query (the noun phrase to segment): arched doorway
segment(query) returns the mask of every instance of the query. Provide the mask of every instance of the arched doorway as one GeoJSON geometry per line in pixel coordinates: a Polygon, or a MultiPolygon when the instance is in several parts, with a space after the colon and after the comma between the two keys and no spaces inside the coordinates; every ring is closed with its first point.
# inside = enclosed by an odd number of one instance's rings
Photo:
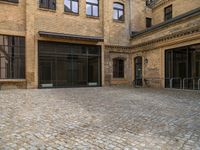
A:
{"type": "Polygon", "coordinates": [[[135,63],[135,86],[142,86],[143,85],[142,80],[142,58],[143,57],[140,56],[136,57],[134,61],[135,63]]]}

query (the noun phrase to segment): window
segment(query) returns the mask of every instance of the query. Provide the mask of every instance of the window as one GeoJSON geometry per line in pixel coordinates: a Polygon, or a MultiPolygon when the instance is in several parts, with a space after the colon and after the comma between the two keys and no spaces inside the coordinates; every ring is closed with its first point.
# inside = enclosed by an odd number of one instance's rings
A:
{"type": "Polygon", "coordinates": [[[56,10],[56,0],[40,0],[40,6],[38,7],[48,9],[56,10]]]}
{"type": "Polygon", "coordinates": [[[18,3],[18,0],[0,0],[1,1],[10,2],[14,3],[18,3]]]}
{"type": "Polygon", "coordinates": [[[21,37],[11,36],[0,35],[0,79],[24,79],[25,77],[25,38],[21,37]]]}
{"type": "Polygon", "coordinates": [[[164,20],[166,21],[170,19],[172,19],[172,5],[169,6],[164,9],[164,20]]]}
{"type": "Polygon", "coordinates": [[[113,19],[116,20],[124,21],[124,5],[119,3],[114,3],[113,6],[114,11],[113,12],[113,19]]]}
{"type": "Polygon", "coordinates": [[[113,77],[116,78],[124,78],[124,60],[119,58],[115,58],[114,60],[113,58],[113,77]]]}
{"type": "Polygon", "coordinates": [[[79,11],[79,3],[78,5],[79,1],[77,0],[64,0],[64,10],[65,12],[78,13],[79,11]]]}
{"type": "Polygon", "coordinates": [[[147,16],[146,21],[146,28],[150,28],[152,25],[152,18],[148,18],[147,16]]]}
{"type": "Polygon", "coordinates": [[[89,16],[93,16],[98,17],[99,15],[99,0],[86,0],[86,14],[89,16]]]}

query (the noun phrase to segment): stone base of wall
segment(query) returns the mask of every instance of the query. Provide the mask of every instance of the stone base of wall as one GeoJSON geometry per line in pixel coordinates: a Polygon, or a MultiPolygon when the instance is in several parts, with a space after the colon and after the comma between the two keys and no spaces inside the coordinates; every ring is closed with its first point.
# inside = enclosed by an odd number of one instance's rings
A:
{"type": "Polygon", "coordinates": [[[15,81],[10,81],[12,80],[8,81],[0,81],[0,90],[15,89],[26,89],[27,88],[27,84],[25,80],[15,81]]]}

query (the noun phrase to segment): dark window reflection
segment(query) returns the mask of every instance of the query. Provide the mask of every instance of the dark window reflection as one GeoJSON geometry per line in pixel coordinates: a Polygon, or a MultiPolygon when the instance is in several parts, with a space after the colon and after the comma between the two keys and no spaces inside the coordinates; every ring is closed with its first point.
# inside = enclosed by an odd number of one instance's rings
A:
{"type": "Polygon", "coordinates": [[[11,36],[0,35],[0,78],[3,79],[24,79],[25,77],[25,40],[23,37],[19,37],[11,36]]]}
{"type": "Polygon", "coordinates": [[[88,86],[100,86],[100,80],[101,82],[100,75],[101,75],[100,68],[100,62],[101,58],[100,54],[100,47],[98,46],[83,45],[67,44],[63,43],[45,42],[41,42],[40,40],[39,45],[39,83],[41,87],[68,87],[75,86],[73,87],[88,86]]]}

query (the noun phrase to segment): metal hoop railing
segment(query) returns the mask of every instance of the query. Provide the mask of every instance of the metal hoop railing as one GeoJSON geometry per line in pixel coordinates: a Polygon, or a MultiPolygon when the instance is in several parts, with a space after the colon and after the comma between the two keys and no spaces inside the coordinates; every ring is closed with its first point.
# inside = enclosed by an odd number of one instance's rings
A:
{"type": "Polygon", "coordinates": [[[170,88],[173,88],[173,80],[180,80],[180,90],[182,88],[182,84],[181,80],[183,80],[179,77],[174,77],[176,78],[171,78],[170,81],[170,88]]]}
{"type": "Polygon", "coordinates": [[[198,90],[200,90],[200,78],[198,81],[198,90]]]}
{"type": "Polygon", "coordinates": [[[195,79],[193,78],[184,78],[183,81],[183,89],[185,89],[185,81],[190,80],[194,81],[193,82],[193,91],[195,88],[195,79]]]}

